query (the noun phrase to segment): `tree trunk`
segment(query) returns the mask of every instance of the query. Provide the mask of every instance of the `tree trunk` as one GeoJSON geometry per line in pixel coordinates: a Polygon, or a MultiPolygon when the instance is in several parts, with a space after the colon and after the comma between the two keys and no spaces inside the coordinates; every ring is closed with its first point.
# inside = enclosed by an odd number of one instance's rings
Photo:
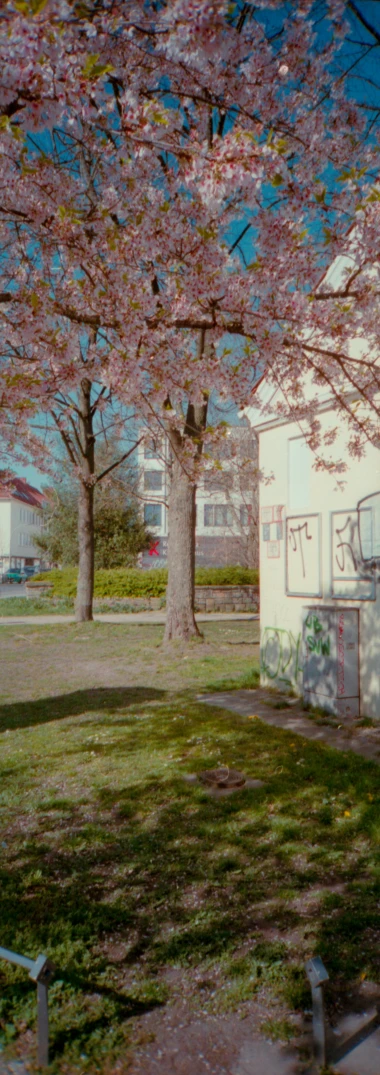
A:
{"type": "Polygon", "coordinates": [[[87,485],[81,480],[78,501],[78,528],[79,562],[76,602],[76,622],[92,621],[93,617],[92,607],[93,603],[94,571],[94,529],[93,506],[94,491],[92,486],[87,485]]]}
{"type": "MultiPolygon", "coordinates": [[[[171,429],[168,434],[172,452],[171,477],[169,501],[168,572],[165,643],[177,638],[185,640],[201,635],[196,623],[194,613],[196,506],[196,484],[195,477],[203,446],[203,436],[206,426],[208,403],[208,398],[205,394],[203,403],[195,405],[189,400],[183,436],[178,430],[171,429]],[[182,449],[192,443],[194,472],[192,476],[188,474],[182,458],[182,449]]],[[[204,346],[204,335],[202,331],[200,341],[198,358],[202,357],[204,346]]]]}
{"type": "Polygon", "coordinates": [[[165,643],[177,638],[184,640],[200,635],[194,616],[194,563],[195,541],[195,501],[196,487],[184,470],[179,460],[175,458],[172,464],[169,504],[168,566],[169,570],[166,603],[166,618],[165,643]]]}
{"type": "Polygon", "coordinates": [[[93,602],[94,574],[94,471],[95,461],[93,423],[93,413],[91,405],[91,382],[85,378],[81,383],[79,394],[80,398],[79,416],[80,436],[79,440],[82,460],[78,504],[78,528],[79,564],[76,603],[76,622],[90,622],[93,618],[92,608],[93,602]]]}

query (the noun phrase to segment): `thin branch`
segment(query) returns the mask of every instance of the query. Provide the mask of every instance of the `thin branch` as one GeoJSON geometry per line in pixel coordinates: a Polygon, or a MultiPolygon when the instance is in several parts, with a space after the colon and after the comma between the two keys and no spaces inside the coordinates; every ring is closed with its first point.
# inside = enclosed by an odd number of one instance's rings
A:
{"type": "Polygon", "coordinates": [[[228,253],[231,254],[233,251],[239,244],[241,240],[249,229],[250,229],[252,223],[248,223],[244,228],[236,240],[229,249],[228,253]]]}
{"type": "Polygon", "coordinates": [[[143,439],[142,436],[132,447],[128,452],[124,454],[121,458],[104,470],[101,474],[97,476],[96,480],[96,484],[101,481],[104,477],[116,468],[130,456],[136,449],[143,439]]]}
{"type": "Polygon", "coordinates": [[[359,21],[375,39],[379,45],[380,43],[380,32],[376,30],[374,26],[370,23],[366,17],[357,7],[356,3],[352,0],[347,0],[347,7],[352,11],[359,21]]]}
{"type": "Polygon", "coordinates": [[[78,461],[73,450],[71,439],[61,427],[58,417],[57,417],[52,410],[51,414],[65,446],[67,452],[75,468],[78,466],[78,461]]]}

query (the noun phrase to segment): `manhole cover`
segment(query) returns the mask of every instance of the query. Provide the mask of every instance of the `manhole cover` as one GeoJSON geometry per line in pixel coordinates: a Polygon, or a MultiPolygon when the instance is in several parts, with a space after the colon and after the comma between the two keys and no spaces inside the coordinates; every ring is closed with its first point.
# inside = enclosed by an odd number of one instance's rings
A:
{"type": "Polygon", "coordinates": [[[199,775],[199,780],[204,784],[210,787],[224,789],[229,789],[243,787],[246,783],[246,778],[243,773],[226,766],[220,768],[202,771],[199,775]]]}

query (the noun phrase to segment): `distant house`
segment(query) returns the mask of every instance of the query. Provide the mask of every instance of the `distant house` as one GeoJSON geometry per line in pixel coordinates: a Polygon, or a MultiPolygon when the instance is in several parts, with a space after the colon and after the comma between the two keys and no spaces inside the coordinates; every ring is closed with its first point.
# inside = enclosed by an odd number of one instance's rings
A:
{"type": "MultiPolygon", "coordinates": [[[[259,469],[270,481],[260,485],[260,561],[261,671],[262,683],[303,693],[306,701],[343,717],[362,715],[380,719],[380,450],[368,444],[364,460],[358,461],[348,455],[342,426],[332,453],[348,462],[341,484],[332,474],[314,468],[315,459],[304,438],[298,424],[281,417],[277,404],[281,404],[281,391],[269,386],[264,378],[257,389],[256,402],[245,412],[259,437],[259,469]]],[[[322,434],[340,422],[331,398],[321,390],[318,413],[322,434]]]]}
{"type": "Polygon", "coordinates": [[[0,472],[0,574],[11,567],[40,566],[41,562],[41,552],[34,542],[35,536],[40,533],[43,525],[43,518],[42,511],[45,501],[43,494],[38,490],[30,485],[25,479],[0,472]]]}
{"type": "MultiPolygon", "coordinates": [[[[256,438],[246,426],[232,426],[218,451],[218,466],[214,465],[211,459],[207,461],[198,485],[196,495],[196,564],[207,566],[222,566],[230,564],[241,564],[245,566],[256,566],[255,559],[257,548],[256,534],[257,514],[257,451],[256,438]]],[[[143,505],[145,523],[155,536],[154,554],[143,553],[143,566],[166,562],[169,525],[168,501],[170,478],[170,450],[168,441],[164,436],[161,441],[152,439],[138,447],[139,490],[143,505]]]]}

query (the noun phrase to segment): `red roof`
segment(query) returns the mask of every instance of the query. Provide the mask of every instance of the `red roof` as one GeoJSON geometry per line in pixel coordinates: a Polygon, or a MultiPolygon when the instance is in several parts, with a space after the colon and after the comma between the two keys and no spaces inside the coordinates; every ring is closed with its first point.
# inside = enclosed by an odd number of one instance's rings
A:
{"type": "Polygon", "coordinates": [[[42,492],[29,484],[25,479],[11,475],[3,470],[0,474],[0,500],[8,500],[15,499],[21,502],[35,507],[42,508],[46,499],[42,492]]]}

